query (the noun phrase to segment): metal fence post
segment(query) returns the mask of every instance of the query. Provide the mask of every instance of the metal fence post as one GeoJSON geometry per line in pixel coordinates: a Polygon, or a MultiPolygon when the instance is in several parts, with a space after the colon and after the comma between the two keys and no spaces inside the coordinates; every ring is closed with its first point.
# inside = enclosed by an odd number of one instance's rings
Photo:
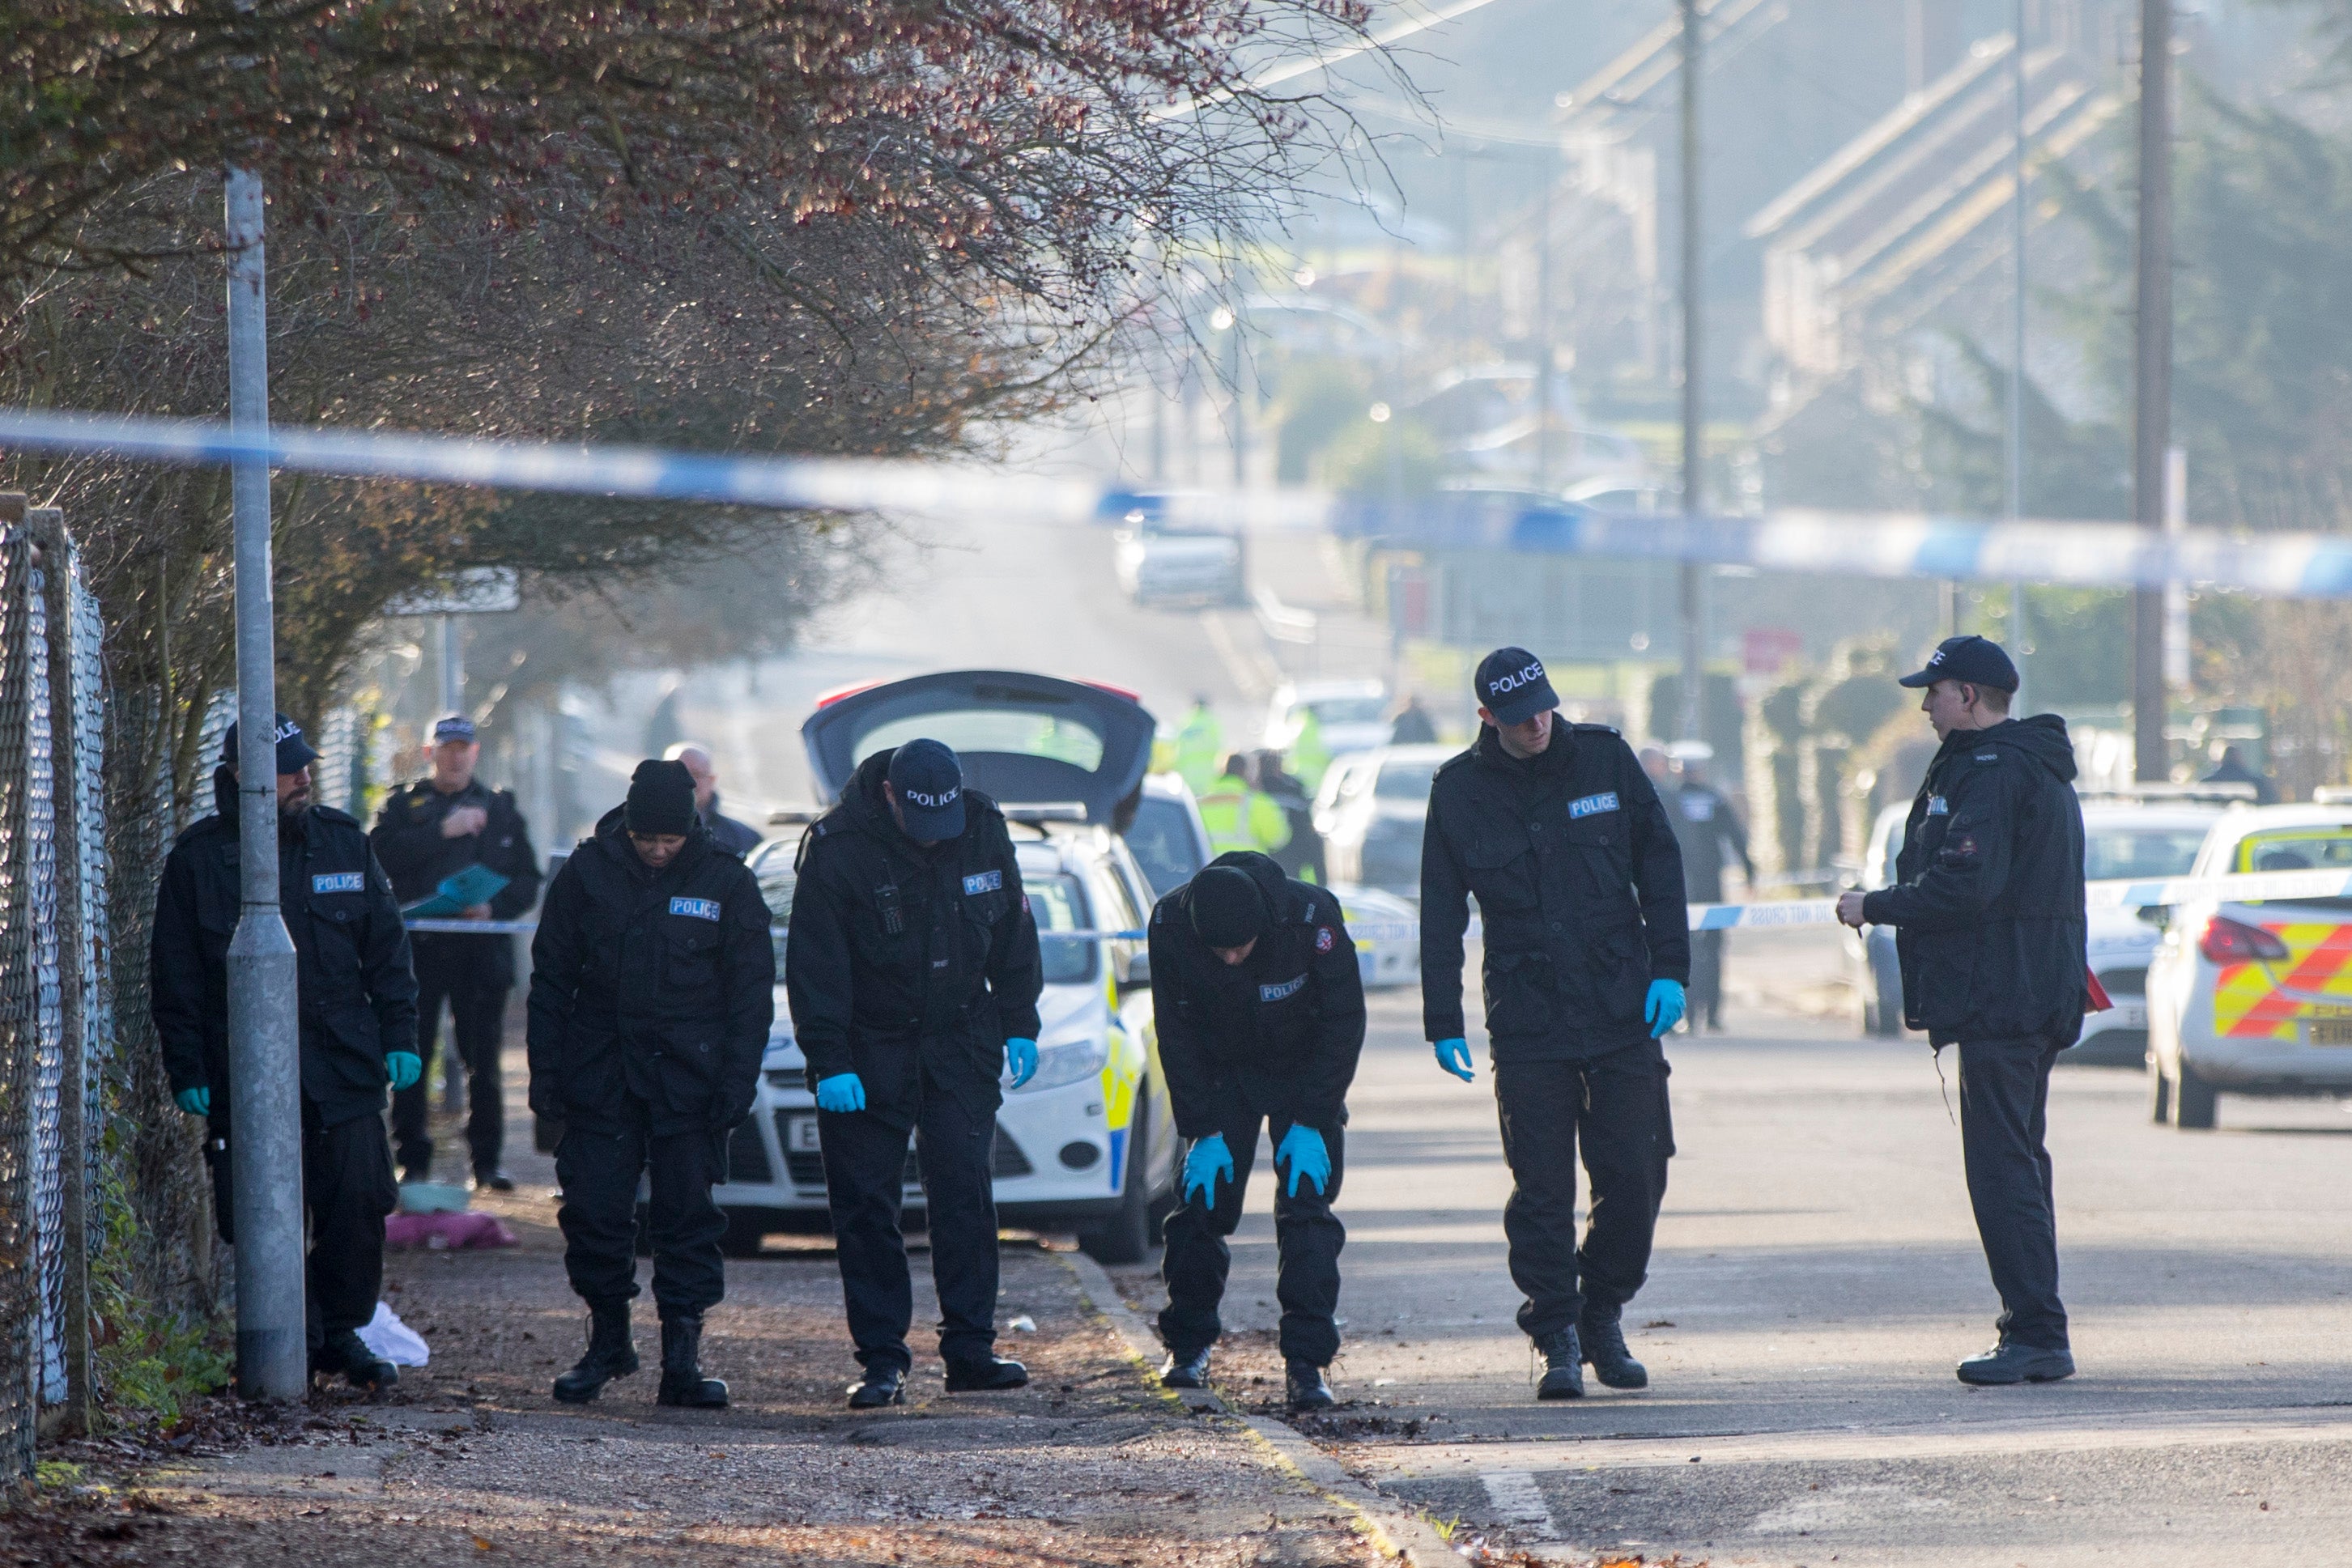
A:
{"type": "Polygon", "coordinates": [[[34,1470],[40,1385],[38,1226],[33,1207],[37,1039],[31,965],[22,952],[29,915],[29,890],[16,871],[23,845],[26,786],[22,728],[8,722],[20,703],[25,674],[20,648],[25,633],[23,609],[32,549],[23,532],[26,497],[0,493],[0,1491],[15,1491],[29,1480],[34,1470]]]}

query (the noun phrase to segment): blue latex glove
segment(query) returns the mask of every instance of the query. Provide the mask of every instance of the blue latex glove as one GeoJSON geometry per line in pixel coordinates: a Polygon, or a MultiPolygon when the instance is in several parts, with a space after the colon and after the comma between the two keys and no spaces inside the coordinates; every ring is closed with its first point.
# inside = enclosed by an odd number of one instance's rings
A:
{"type": "Polygon", "coordinates": [[[1465,1038],[1454,1037],[1434,1042],[1433,1048],[1438,1064],[1444,1070],[1458,1077],[1466,1082],[1474,1081],[1475,1074],[1465,1038]]]}
{"type": "Polygon", "coordinates": [[[1038,1046],[1034,1040],[1024,1038],[1009,1038],[1005,1043],[1006,1062],[1012,1073],[1011,1087],[1018,1090],[1036,1073],[1039,1061],[1038,1046]]]}
{"type": "Polygon", "coordinates": [[[1683,1019],[1685,1009],[1685,988],[1680,982],[1668,978],[1657,978],[1651,983],[1645,1001],[1644,1017],[1654,1039],[1662,1038],[1683,1019]]]}
{"type": "Polygon", "coordinates": [[[1185,1199],[1189,1202],[1196,1190],[1205,1190],[1204,1206],[1213,1207],[1215,1201],[1215,1184],[1220,1176],[1230,1181],[1234,1169],[1232,1155],[1221,1134],[1213,1134],[1193,1143],[1186,1156],[1182,1180],[1185,1199]]]}
{"type": "Polygon", "coordinates": [[[194,1116],[205,1116],[209,1114],[210,1096],[208,1085],[182,1090],[175,1096],[175,1103],[183,1112],[194,1116]]]}
{"type": "Polygon", "coordinates": [[[386,1053],[385,1061],[390,1077],[390,1087],[395,1091],[404,1090],[415,1084],[422,1075],[422,1059],[415,1053],[405,1051],[394,1051],[386,1053]]]}
{"type": "Polygon", "coordinates": [[[866,1103],[862,1081],[856,1072],[845,1072],[821,1079],[816,1085],[816,1097],[819,1109],[832,1113],[852,1113],[865,1110],[866,1103]]]}
{"type": "Polygon", "coordinates": [[[1287,1164],[1289,1170],[1287,1196],[1297,1197],[1301,1177],[1311,1183],[1318,1197],[1327,1191],[1332,1168],[1327,1143],[1318,1131],[1302,1124],[1294,1124],[1276,1149],[1276,1165],[1287,1164]]]}

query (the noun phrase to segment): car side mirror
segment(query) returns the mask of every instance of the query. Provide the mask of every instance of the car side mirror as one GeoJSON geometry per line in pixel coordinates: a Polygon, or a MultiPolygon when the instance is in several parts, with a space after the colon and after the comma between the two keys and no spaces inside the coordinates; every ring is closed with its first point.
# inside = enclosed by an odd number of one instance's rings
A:
{"type": "Polygon", "coordinates": [[[1152,982],[1148,951],[1136,951],[1129,954],[1118,977],[1121,987],[1130,988],[1149,988],[1152,982]]]}
{"type": "Polygon", "coordinates": [[[2137,918],[2154,926],[2160,931],[2168,930],[2171,921],[2170,905],[2155,904],[2141,906],[2136,912],[2137,918]]]}

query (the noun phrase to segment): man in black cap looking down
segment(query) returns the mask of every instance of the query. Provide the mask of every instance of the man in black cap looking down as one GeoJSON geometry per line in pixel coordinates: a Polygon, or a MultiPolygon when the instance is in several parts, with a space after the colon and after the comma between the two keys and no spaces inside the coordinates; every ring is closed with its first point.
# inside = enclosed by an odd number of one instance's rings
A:
{"type": "Polygon", "coordinates": [[[1038,941],[1003,816],[989,798],[966,789],[956,753],[938,740],[917,739],[864,758],[834,809],[812,827],[801,844],[785,961],[790,1009],[814,1095],[849,1328],[864,1377],[848,1391],[852,1409],[899,1404],[910,1367],[911,1280],[899,1221],[910,1133],[919,1155],[941,1323],[939,1342],[949,1392],[1003,1390],[1025,1385],[1026,1368],[993,1353],[1000,1264],[992,1168],[995,1120],[1006,1077],[1016,1091],[1036,1072],[1042,970],[1038,941]]]}
{"type": "MultiPolygon", "coordinates": [[[[357,1332],[373,1319],[381,1291],[385,1219],[397,1198],[383,1115],[386,1092],[417,1082],[415,991],[408,939],[390,882],[353,817],[311,802],[309,767],[317,756],[292,720],[277,716],[276,751],[280,911],[298,956],[302,1154],[301,1195],[310,1225],[306,1297],[310,1368],[373,1389],[397,1383],[397,1368],[368,1348],[357,1332]]],[[[217,810],[183,832],[166,857],[150,946],[152,1014],[176,1104],[188,1114],[207,1119],[205,1152],[214,1180],[216,1229],[234,1245],[226,957],[242,910],[236,762],[239,727],[231,725],[214,781],[217,810]]]]}
{"type": "Polygon", "coordinates": [[[551,882],[533,949],[528,1029],[531,1110],[565,1126],[556,1156],[569,1281],[590,1309],[588,1352],[552,1388],[558,1402],[588,1403],[609,1380],[638,1370],[631,1330],[638,1182],[650,1173],[649,1228],[663,1353],[658,1403],[710,1408],[728,1404],[726,1383],[702,1375],[698,1356],[704,1314],[725,1291],[720,1243],[727,1223],[710,1191],[724,1177],[728,1133],[750,1113],[773,1013],[774,963],[768,909],[744,862],[714,843],[695,812],[691,776],[676,761],[639,762],[624,805],[606,813],[551,882]]]}
{"type": "Polygon", "coordinates": [[[1517,1319],[1546,1362],[1536,1392],[1541,1399],[1581,1397],[1584,1363],[1611,1388],[1644,1387],[1647,1371],[1629,1354],[1621,1311],[1643,1283],[1673,1146],[1664,1053],[1658,1041],[1683,1015],[1690,957],[1684,868],[1674,829],[1649,776],[1613,728],[1557,721],[1557,699],[1541,663],[1523,648],[1502,648],[1481,661],[1474,684],[1483,728],[1472,747],[1441,766],[1434,778],[1423,852],[1422,958],[1425,1030],[1444,1071],[1473,1079],[1460,994],[1468,897],[1476,896],[1484,924],[1486,1017],[1504,1147],[1515,1185],[1504,1216],[1512,1278],[1527,1298],[1517,1319]],[[1587,1234],[1577,1246],[1575,1162],[1580,1146],[1591,1187],[1587,1234]]]}
{"type": "Polygon", "coordinates": [[[1190,1142],[1182,1176],[1183,1205],[1166,1222],[1163,1271],[1169,1300],[1158,1325],[1171,1355],[1161,1375],[1171,1387],[1205,1387],[1231,1260],[1227,1239],[1236,1230],[1263,1123],[1275,1144],[1277,1285],[1286,1397],[1293,1407],[1327,1408],[1336,1402],[1324,1374],[1340,1344],[1335,1317],[1345,1228],[1332,1211],[1344,1167],[1345,1103],[1364,1040],[1366,1016],[1359,961],[1337,898],[1326,889],[1286,876],[1272,858],[1255,852],[1227,852],[1156,904],[1148,931],[1159,1050],[1178,1134],[1190,1142]]]}
{"type": "Polygon", "coordinates": [[[2068,1320],[2058,1292],[2053,1164],[2045,1143],[2048,1081],[2058,1052],[2079,1039],[2087,990],[2084,844],[2071,741],[2059,716],[2009,716],[2018,673],[2004,650],[1974,635],[1946,639],[1923,668],[1897,684],[1925,690],[1922,707],[1940,742],[1907,819],[1893,884],[1872,893],[1843,893],[1836,912],[1848,925],[1895,925],[1907,1026],[1927,1031],[1932,1048],[1957,1044],[1965,1174],[1982,1245],[2002,1305],[1996,1346],[1957,1365],[1960,1381],[1980,1385],[2053,1381],[2073,1375],[2068,1320]]]}

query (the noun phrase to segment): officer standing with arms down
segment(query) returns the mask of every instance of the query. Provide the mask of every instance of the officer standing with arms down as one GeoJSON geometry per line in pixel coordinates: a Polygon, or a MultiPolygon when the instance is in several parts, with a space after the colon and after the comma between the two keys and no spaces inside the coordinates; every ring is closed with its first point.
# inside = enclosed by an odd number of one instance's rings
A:
{"type": "Polygon", "coordinates": [[[698,1356],[704,1313],[723,1298],[722,1215],[709,1189],[724,1178],[728,1133],[750,1113],[773,1013],[774,962],[768,910],[744,862],[715,844],[695,813],[691,776],[676,761],[646,760],[635,768],[625,804],[606,813],[552,879],[533,946],[528,1035],[532,1111],[565,1125],[556,1154],[567,1276],[591,1312],[587,1354],[552,1385],[558,1402],[586,1404],[612,1379],[638,1370],[631,1330],[638,1182],[649,1173],[653,1288],[661,1326],[662,1370],[656,1401],[664,1406],[725,1406],[726,1383],[702,1375],[698,1356]]]}
{"type": "MultiPolygon", "coordinates": [[[[430,775],[389,796],[369,837],[404,906],[431,896],[446,878],[478,863],[508,881],[488,901],[464,911],[462,919],[518,920],[535,904],[542,879],[538,859],[511,791],[489,789],[474,777],[480,752],[474,724],[463,715],[449,715],[433,727],[430,775]]],[[[515,1185],[502,1168],[505,1110],[501,1058],[506,1004],[515,978],[513,936],[421,932],[412,937],[419,990],[421,1058],[427,1077],[437,1048],[442,1004],[448,1002],[456,1055],[467,1069],[467,1136],[475,1186],[504,1192],[515,1185]]],[[[434,1158],[425,1080],[394,1093],[393,1121],[404,1181],[428,1180],[434,1158]]]]}
{"type": "Polygon", "coordinates": [[[1557,698],[1539,661],[1522,648],[1505,647],[1481,661],[1474,683],[1483,728],[1472,747],[1445,763],[1434,777],[1423,855],[1422,956],[1425,1029],[1441,1067],[1467,1082],[1473,1077],[1460,998],[1467,898],[1475,895],[1484,923],[1484,990],[1502,1136],[1515,1186],[1504,1216],[1512,1276],[1527,1299],[1517,1320],[1546,1360],[1538,1398],[1581,1396],[1583,1362],[1611,1388],[1644,1387],[1647,1372],[1629,1353],[1620,1322],[1622,1308],[1643,1283],[1673,1146],[1663,1037],[1683,1015],[1690,952],[1681,853],[1664,804],[1634,755],[1613,728],[1557,720],[1557,698]],[[1589,1225],[1580,1249],[1575,1238],[1575,1160],[1580,1144],[1591,1186],[1589,1225]]]}
{"type": "MultiPolygon", "coordinates": [[[[407,937],[391,884],[358,822],[341,811],[310,803],[309,766],[317,756],[295,724],[279,714],[275,726],[280,911],[298,952],[303,1197],[310,1227],[306,1299],[310,1367],[373,1389],[397,1383],[397,1368],[368,1349],[357,1332],[373,1319],[381,1291],[385,1219],[397,1199],[383,1121],[384,1090],[415,1083],[422,1070],[415,1050],[416,991],[407,937]]],[[[215,780],[217,812],[194,823],[176,841],[163,866],[150,948],[152,1013],[175,1102],[184,1113],[207,1118],[205,1155],[213,1173],[216,1224],[223,1239],[234,1245],[226,952],[242,912],[236,773],[238,727],[230,726],[215,780]]]]}
{"type": "Polygon", "coordinates": [[[1841,894],[1836,913],[1848,925],[1895,925],[1908,1027],[1927,1030],[1932,1047],[1957,1044],[1965,1176],[1990,1271],[2003,1305],[1996,1346],[1958,1364],[1958,1379],[1981,1385],[2057,1380],[2074,1374],[2066,1314],[2058,1293],[2053,1163],[2045,1144],[2048,1082],[2057,1053],[2078,1040],[2087,995],[2084,843],[2073,751],[2063,720],[2053,714],[2016,720],[2008,714],[2019,675],[2005,651],[1979,635],[1946,639],[1923,668],[1898,684],[1927,690],[1921,707],[1942,743],[1916,797],[1890,887],[1841,894]]]}
{"type": "Polygon", "coordinates": [[[1027,1369],[993,1353],[1000,1262],[991,1159],[1006,1067],[1016,1090],[1036,1071],[1042,970],[1038,940],[1003,816],[986,796],[966,789],[956,753],[938,740],[916,739],[863,760],[836,807],[811,828],[802,845],[785,959],[790,1008],[817,1104],[821,1145],[849,1326],[864,1377],[848,1391],[852,1409],[899,1404],[910,1367],[911,1281],[899,1218],[909,1134],[916,1140],[926,1201],[948,1392],[989,1391],[1024,1385],[1027,1369]]]}
{"type": "Polygon", "coordinates": [[[1345,1101],[1363,1043],[1367,1018],[1358,959],[1337,899],[1327,890],[1286,876],[1269,856],[1245,851],[1223,855],[1156,904],[1148,929],[1159,1046],[1178,1134],[1190,1142],[1182,1176],[1183,1206],[1167,1220],[1163,1272],[1170,1300],[1158,1322],[1171,1356],[1161,1376],[1171,1387],[1205,1387],[1231,1258],[1226,1239],[1237,1227],[1263,1123],[1276,1143],[1277,1281],[1287,1401],[1295,1407],[1328,1407],[1336,1402],[1324,1373],[1339,1347],[1335,1315],[1344,1227],[1332,1212],[1344,1166],[1345,1101]]]}
{"type": "MultiPolygon", "coordinates": [[[[1722,903],[1725,850],[1730,850],[1751,884],[1755,876],[1745,830],[1730,800],[1706,781],[1706,771],[1713,758],[1713,749],[1702,742],[1685,742],[1668,748],[1678,766],[1678,784],[1670,795],[1663,794],[1683,852],[1686,896],[1691,903],[1722,903]]],[[[1724,931],[1694,932],[1689,1003],[1691,1027],[1721,1031],[1724,931]]]]}

